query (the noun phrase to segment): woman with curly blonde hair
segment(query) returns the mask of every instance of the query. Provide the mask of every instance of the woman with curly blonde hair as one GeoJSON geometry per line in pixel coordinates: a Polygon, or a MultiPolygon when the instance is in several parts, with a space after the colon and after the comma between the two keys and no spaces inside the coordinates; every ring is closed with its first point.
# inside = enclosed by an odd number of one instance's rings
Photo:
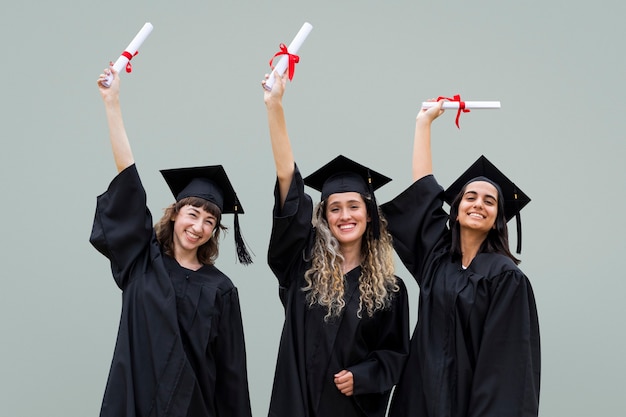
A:
{"type": "MultiPolygon", "coordinates": [[[[311,306],[317,303],[328,308],[325,318],[327,320],[334,316],[339,316],[345,306],[342,267],[343,258],[339,241],[332,233],[325,216],[326,204],[322,201],[316,205],[312,222],[316,230],[314,245],[311,254],[312,267],[305,273],[307,300],[311,306]]],[[[400,290],[394,270],[393,248],[390,235],[386,231],[386,219],[379,217],[383,232],[377,240],[372,238],[371,226],[366,233],[369,237],[362,240],[361,251],[361,275],[363,279],[359,281],[359,288],[360,296],[357,316],[362,317],[364,310],[370,318],[378,310],[384,309],[390,305],[394,293],[400,290]]]]}
{"type": "Polygon", "coordinates": [[[343,156],[339,156],[303,180],[293,157],[282,106],[285,78],[277,77],[272,89],[264,94],[277,177],[273,225],[268,254],[268,262],[279,282],[279,295],[285,310],[285,320],[278,355],[269,413],[270,417],[308,417],[338,415],[343,417],[384,416],[391,390],[399,379],[408,351],[409,340],[407,290],[401,279],[394,274],[393,247],[385,219],[381,216],[373,191],[391,180],[343,156]],[[311,198],[304,190],[305,184],[321,192],[321,201],[314,209],[311,198]]]}

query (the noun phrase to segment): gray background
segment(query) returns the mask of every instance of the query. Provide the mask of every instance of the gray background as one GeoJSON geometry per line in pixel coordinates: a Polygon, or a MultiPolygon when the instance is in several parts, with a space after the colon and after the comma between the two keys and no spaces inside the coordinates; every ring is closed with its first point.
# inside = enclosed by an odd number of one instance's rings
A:
{"type": "MultiPolygon", "coordinates": [[[[218,266],[232,278],[240,290],[247,343],[253,414],[266,415],[282,318],[275,280],[265,262],[271,215],[274,172],[260,82],[280,41],[288,44],[305,20],[315,27],[300,52],[301,61],[284,99],[296,159],[303,172],[308,174],[341,152],[395,179],[377,194],[380,202],[387,201],[409,185],[413,127],[419,103],[427,98],[460,93],[465,100],[501,100],[503,109],[462,114],[460,131],[454,125],[454,111],[434,122],[433,143],[435,174],[444,187],[483,153],[530,195],[533,201],[523,212],[524,249],[521,266],[534,285],[540,315],[543,365],[540,415],[545,416],[622,416],[625,409],[624,272],[624,130],[624,1],[401,1],[391,2],[318,0],[314,2],[106,1],[59,0],[55,2],[4,2],[0,21],[2,149],[0,159],[3,236],[0,305],[0,416],[90,416],[98,413],[114,345],[121,300],[105,259],[88,244],[96,198],[115,175],[103,107],[94,81],[110,59],[114,61],[146,20],[156,27],[134,61],[134,73],[122,75],[122,104],[129,136],[155,219],[172,200],[158,169],[224,163],[244,205],[243,233],[256,255],[255,265],[245,268],[235,263],[231,232],[223,242],[218,266]]],[[[399,263],[397,273],[407,281],[412,299],[412,325],[416,319],[417,287],[399,263]]]]}

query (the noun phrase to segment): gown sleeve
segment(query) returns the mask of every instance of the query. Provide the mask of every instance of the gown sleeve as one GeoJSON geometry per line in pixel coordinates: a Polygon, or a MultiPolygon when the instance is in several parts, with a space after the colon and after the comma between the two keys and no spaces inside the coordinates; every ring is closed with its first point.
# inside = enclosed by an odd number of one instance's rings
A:
{"type": "Polygon", "coordinates": [[[141,182],[135,165],[133,164],[122,171],[111,182],[106,192],[98,196],[96,210],[90,238],[90,243],[100,252],[110,260],[113,276],[118,286],[122,290],[126,287],[132,264],[146,248],[152,236],[153,229],[151,215],[146,205],[146,194],[141,182]]]}
{"type": "Polygon", "coordinates": [[[284,290],[290,286],[291,280],[295,275],[291,272],[303,261],[303,257],[312,235],[312,201],[309,195],[304,192],[304,182],[296,165],[292,181],[282,209],[280,207],[280,196],[277,183],[274,191],[275,201],[273,212],[273,222],[268,253],[268,265],[278,279],[280,287],[284,290]]]}
{"type": "Polygon", "coordinates": [[[233,288],[221,297],[221,312],[219,324],[219,330],[216,340],[216,367],[217,379],[215,400],[218,415],[222,416],[243,417],[251,417],[251,411],[247,373],[245,344],[240,305],[237,289],[233,288]]]}
{"type": "Polygon", "coordinates": [[[469,408],[468,417],[491,415],[495,416],[502,415],[522,417],[536,417],[538,413],[540,374],[540,350],[539,327],[536,306],[532,287],[526,276],[519,270],[505,272],[490,281],[490,297],[492,301],[488,310],[479,352],[477,358],[469,408]]]}
{"type": "Polygon", "coordinates": [[[432,175],[428,175],[415,182],[408,188],[388,203],[383,204],[381,208],[388,222],[388,229],[393,238],[395,249],[403,263],[420,285],[423,270],[433,252],[438,249],[438,244],[442,243],[442,239],[448,232],[447,225],[448,215],[443,209],[444,196],[442,187],[436,181],[432,175]]]}
{"type": "Polygon", "coordinates": [[[382,393],[388,392],[399,380],[409,349],[409,318],[408,295],[405,285],[402,280],[398,278],[400,289],[396,294],[390,309],[376,312],[381,315],[381,320],[377,325],[378,333],[376,337],[377,343],[364,361],[348,368],[353,373],[354,381],[354,394],[357,401],[364,400],[359,398],[359,394],[382,393]]]}

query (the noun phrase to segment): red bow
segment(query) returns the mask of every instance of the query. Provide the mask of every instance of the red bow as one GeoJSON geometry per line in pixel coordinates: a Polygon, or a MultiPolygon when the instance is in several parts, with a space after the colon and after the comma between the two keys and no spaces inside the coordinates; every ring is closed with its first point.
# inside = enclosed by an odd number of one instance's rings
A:
{"type": "Polygon", "coordinates": [[[299,62],[299,56],[294,54],[289,53],[287,46],[281,42],[280,47],[280,51],[275,54],[269,62],[270,67],[272,67],[273,60],[278,56],[283,55],[288,55],[288,65],[289,63],[288,70],[288,76],[290,81],[292,80],[295,70],[295,64],[299,62]]]}
{"type": "Polygon", "coordinates": [[[138,54],[138,51],[137,51],[133,54],[130,53],[126,51],[124,51],[121,55],[127,58],[128,60],[127,64],[126,65],[126,71],[127,73],[131,73],[132,71],[132,66],[130,62],[132,58],[138,54]]]}
{"type": "Polygon", "coordinates": [[[461,112],[466,113],[466,112],[470,112],[470,110],[465,108],[465,102],[461,100],[460,95],[457,94],[452,98],[440,96],[437,99],[437,101],[444,99],[454,102],[459,102],[459,106],[456,117],[455,122],[458,128],[460,129],[459,122],[459,120],[461,112]]]}

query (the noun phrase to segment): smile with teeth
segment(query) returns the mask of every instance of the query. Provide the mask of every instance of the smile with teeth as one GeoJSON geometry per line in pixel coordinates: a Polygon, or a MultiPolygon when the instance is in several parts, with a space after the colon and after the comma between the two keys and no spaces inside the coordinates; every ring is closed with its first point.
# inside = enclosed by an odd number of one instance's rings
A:
{"type": "Polygon", "coordinates": [[[186,230],[187,237],[193,240],[198,240],[202,237],[188,230],[186,230]]]}
{"type": "Polygon", "coordinates": [[[339,226],[339,229],[343,231],[347,231],[351,230],[355,228],[355,224],[344,224],[339,226]]]}
{"type": "Polygon", "coordinates": [[[486,217],[478,213],[470,212],[472,213],[468,213],[468,216],[474,218],[483,219],[486,217]]]}

